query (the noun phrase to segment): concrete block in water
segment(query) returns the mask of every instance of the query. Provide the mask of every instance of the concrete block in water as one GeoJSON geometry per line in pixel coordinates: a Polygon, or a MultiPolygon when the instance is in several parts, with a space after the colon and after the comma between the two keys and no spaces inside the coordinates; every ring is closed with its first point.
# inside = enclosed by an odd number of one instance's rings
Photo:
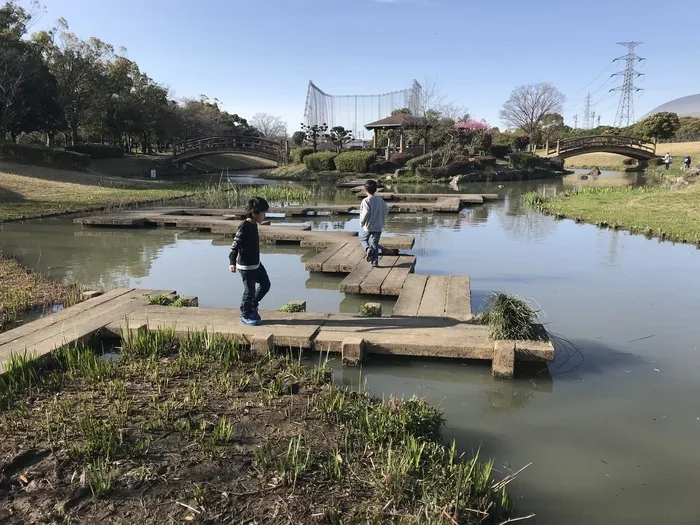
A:
{"type": "Polygon", "coordinates": [[[349,337],[342,340],[342,361],[345,366],[357,366],[361,364],[364,359],[365,351],[365,343],[364,339],[357,337],[349,337]]]}
{"type": "Polygon", "coordinates": [[[266,334],[254,335],[251,339],[251,350],[255,353],[259,355],[266,355],[274,350],[274,337],[272,333],[264,333],[266,334]]]}
{"type": "Polygon", "coordinates": [[[492,365],[492,374],[494,377],[506,379],[512,379],[514,375],[516,345],[514,341],[506,340],[495,341],[494,348],[494,353],[492,365]]]}

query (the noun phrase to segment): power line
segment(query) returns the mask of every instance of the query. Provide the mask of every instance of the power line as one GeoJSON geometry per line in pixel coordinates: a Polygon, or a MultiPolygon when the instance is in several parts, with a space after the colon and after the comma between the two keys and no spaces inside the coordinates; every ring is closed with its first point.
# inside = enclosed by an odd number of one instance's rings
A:
{"type": "Polygon", "coordinates": [[[635,70],[635,64],[644,60],[635,54],[634,50],[636,46],[641,45],[643,42],[618,42],[618,44],[627,47],[628,51],[627,55],[616,58],[613,62],[621,60],[625,60],[625,69],[612,75],[613,77],[623,75],[623,82],[621,86],[611,89],[611,91],[621,91],[621,95],[615,119],[615,125],[619,127],[625,127],[631,125],[634,121],[634,105],[633,101],[634,93],[641,90],[634,85],[634,79],[643,74],[635,70]]]}
{"type": "Polygon", "coordinates": [[[601,71],[594,79],[581,89],[577,92],[572,95],[572,97],[575,97],[582,92],[587,89],[595,82],[604,74],[609,70],[612,64],[609,64],[606,68],[601,71]]]}

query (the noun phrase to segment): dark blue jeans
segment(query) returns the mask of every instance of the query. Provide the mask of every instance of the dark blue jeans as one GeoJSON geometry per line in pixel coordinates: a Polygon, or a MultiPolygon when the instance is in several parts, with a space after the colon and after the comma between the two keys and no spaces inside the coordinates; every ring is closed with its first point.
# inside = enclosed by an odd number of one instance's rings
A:
{"type": "Polygon", "coordinates": [[[379,253],[379,242],[382,232],[367,232],[363,230],[360,235],[360,239],[362,247],[366,250],[369,248],[371,249],[371,261],[376,262],[378,261],[379,253]]]}
{"type": "Polygon", "coordinates": [[[243,295],[240,309],[244,316],[250,315],[258,306],[261,301],[269,291],[271,284],[266,270],[261,263],[258,268],[254,270],[238,270],[241,275],[244,287],[243,295]],[[256,284],[258,285],[256,290],[256,284]]]}

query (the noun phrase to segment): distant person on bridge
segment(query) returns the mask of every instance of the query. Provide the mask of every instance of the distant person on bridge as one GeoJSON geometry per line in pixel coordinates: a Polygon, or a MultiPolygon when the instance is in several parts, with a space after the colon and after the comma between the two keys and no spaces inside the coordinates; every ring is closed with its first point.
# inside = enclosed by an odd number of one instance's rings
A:
{"type": "Polygon", "coordinates": [[[672,159],[670,153],[666,152],[668,153],[664,156],[664,162],[666,170],[668,170],[670,166],[672,159]]]}
{"type": "Polygon", "coordinates": [[[248,202],[246,208],[246,218],[239,226],[235,234],[229,255],[229,270],[234,273],[238,270],[241,275],[244,287],[241,305],[240,323],[245,325],[256,326],[262,321],[258,311],[259,304],[268,292],[270,288],[270,281],[266,270],[260,261],[260,253],[258,225],[264,221],[269,205],[265,199],[260,197],[253,197],[248,202]]]}
{"type": "Polygon", "coordinates": [[[378,187],[376,180],[367,180],[364,185],[367,196],[363,200],[360,207],[360,224],[362,228],[361,239],[362,245],[366,252],[366,260],[371,263],[373,267],[378,267],[379,249],[379,242],[384,225],[385,219],[388,214],[388,206],[382,197],[375,195],[378,187]]]}
{"type": "Polygon", "coordinates": [[[691,163],[692,161],[690,155],[687,155],[684,159],[684,166],[685,170],[686,170],[690,169],[691,163]]]}

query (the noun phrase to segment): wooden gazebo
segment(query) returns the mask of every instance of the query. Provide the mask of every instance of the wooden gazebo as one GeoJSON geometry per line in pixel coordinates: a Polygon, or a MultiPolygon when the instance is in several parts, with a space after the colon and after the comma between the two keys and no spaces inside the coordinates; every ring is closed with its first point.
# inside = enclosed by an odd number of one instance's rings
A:
{"type": "Polygon", "coordinates": [[[377,148],[378,131],[386,131],[390,130],[399,131],[399,150],[402,154],[405,150],[404,131],[414,129],[424,129],[426,125],[424,118],[414,116],[403,113],[398,113],[388,117],[365,125],[365,129],[374,131],[373,147],[377,148]]]}

